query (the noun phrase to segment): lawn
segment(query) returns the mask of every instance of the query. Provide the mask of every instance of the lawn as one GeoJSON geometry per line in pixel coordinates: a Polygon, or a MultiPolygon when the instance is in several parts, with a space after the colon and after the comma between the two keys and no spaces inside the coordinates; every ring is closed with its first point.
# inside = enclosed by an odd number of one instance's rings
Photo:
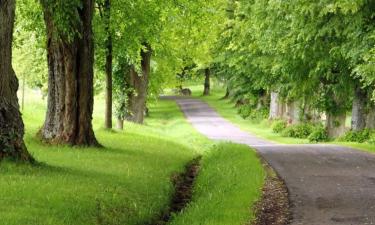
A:
{"type": "Polygon", "coordinates": [[[1,162],[0,167],[0,224],[13,225],[61,225],[124,224],[128,225],[147,224],[167,208],[173,192],[172,175],[183,171],[186,163],[199,155],[204,155],[202,160],[203,168],[196,183],[192,208],[200,208],[213,207],[210,196],[215,196],[216,203],[220,198],[225,204],[211,214],[207,211],[196,211],[192,214],[190,207],[186,212],[176,215],[172,224],[180,224],[188,217],[202,224],[209,224],[198,221],[214,221],[219,214],[226,218],[222,224],[233,225],[250,218],[253,214],[250,210],[253,202],[259,198],[263,177],[263,171],[255,153],[248,148],[230,144],[213,147],[213,143],[195,131],[186,120],[175,103],[171,101],[160,101],[150,107],[151,114],[143,126],[126,123],[124,131],[108,131],[102,128],[104,104],[100,97],[96,100],[94,116],[94,127],[97,138],[104,148],[95,148],[83,149],[64,146],[52,146],[41,143],[35,136],[42,124],[45,113],[45,101],[36,93],[29,91],[26,97],[26,103],[23,115],[26,127],[26,143],[29,150],[39,163],[37,165],[15,164],[11,162],[1,162]],[[238,181],[239,186],[232,190],[227,199],[222,191],[231,189],[238,181]],[[236,199],[236,211],[229,203],[236,199]],[[217,173],[220,169],[225,173],[217,173]]]}
{"type": "Polygon", "coordinates": [[[193,202],[186,208],[182,214],[174,218],[171,225],[194,225],[198,224],[211,225],[238,225],[249,224],[255,218],[252,206],[261,197],[261,188],[264,182],[265,174],[264,170],[255,152],[251,150],[247,146],[224,143],[214,147],[208,154],[205,154],[202,160],[201,170],[196,182],[194,193],[193,202]]]}

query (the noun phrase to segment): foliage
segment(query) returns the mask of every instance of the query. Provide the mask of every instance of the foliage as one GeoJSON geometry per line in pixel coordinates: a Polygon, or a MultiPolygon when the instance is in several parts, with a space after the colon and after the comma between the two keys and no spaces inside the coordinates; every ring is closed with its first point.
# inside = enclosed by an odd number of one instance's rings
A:
{"type": "Polygon", "coordinates": [[[367,141],[371,138],[371,132],[369,129],[365,129],[362,131],[349,131],[343,136],[339,138],[339,141],[354,142],[363,143],[367,141]]]}
{"type": "Polygon", "coordinates": [[[328,138],[327,130],[322,126],[315,126],[312,132],[308,137],[309,141],[313,143],[322,142],[328,141],[329,137],[328,138]]]}
{"type": "Polygon", "coordinates": [[[265,108],[262,108],[258,109],[255,107],[249,104],[243,104],[245,105],[240,105],[238,108],[238,112],[241,117],[245,119],[257,120],[260,121],[266,118],[267,118],[269,109],[265,108]]]}
{"type": "Polygon", "coordinates": [[[352,97],[354,85],[374,87],[374,52],[375,40],[374,31],[375,5],[373,1],[366,1],[358,0],[349,2],[329,0],[309,1],[248,0],[228,1],[226,26],[222,31],[215,53],[215,60],[220,76],[225,79],[231,89],[232,95],[242,97],[256,90],[277,91],[285,99],[291,99],[308,102],[311,109],[338,115],[350,109],[352,97]]]}
{"type": "Polygon", "coordinates": [[[277,120],[273,122],[272,125],[272,129],[274,133],[281,133],[285,128],[286,130],[287,124],[288,123],[284,120],[277,120]]]}
{"type": "Polygon", "coordinates": [[[28,86],[34,88],[39,88],[46,92],[47,88],[47,80],[48,76],[47,67],[47,59],[45,47],[45,32],[42,9],[36,1],[32,0],[17,1],[16,16],[16,20],[13,47],[13,66],[17,75],[20,80],[25,80],[28,86]]]}
{"type": "Polygon", "coordinates": [[[291,125],[287,126],[281,133],[282,136],[289,137],[305,139],[309,137],[309,136],[313,131],[314,128],[312,124],[306,123],[300,123],[302,124],[291,125]]]}
{"type": "Polygon", "coordinates": [[[369,144],[375,145],[375,132],[374,130],[370,136],[369,140],[368,141],[369,144]]]}

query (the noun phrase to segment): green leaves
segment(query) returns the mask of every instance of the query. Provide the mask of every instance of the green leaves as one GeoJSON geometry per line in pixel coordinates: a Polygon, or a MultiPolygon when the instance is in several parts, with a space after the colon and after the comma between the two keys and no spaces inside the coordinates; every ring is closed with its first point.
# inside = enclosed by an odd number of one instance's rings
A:
{"type": "Polygon", "coordinates": [[[228,25],[220,39],[216,56],[216,62],[222,73],[226,75],[232,86],[239,86],[234,90],[246,90],[250,93],[256,89],[276,90],[287,99],[307,99],[320,110],[329,111],[346,111],[351,103],[347,96],[352,94],[353,85],[359,81],[351,77],[360,77],[364,86],[374,86],[374,34],[375,2],[365,0],[324,0],[314,1],[298,0],[292,1],[270,0],[254,0],[250,1],[238,0],[233,15],[228,16],[228,25]]]}

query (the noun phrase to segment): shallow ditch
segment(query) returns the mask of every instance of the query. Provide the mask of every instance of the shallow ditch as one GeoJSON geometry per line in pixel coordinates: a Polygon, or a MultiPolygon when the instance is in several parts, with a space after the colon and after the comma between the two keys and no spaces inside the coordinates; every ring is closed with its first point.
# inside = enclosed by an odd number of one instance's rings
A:
{"type": "Polygon", "coordinates": [[[150,223],[145,224],[147,225],[164,225],[168,223],[172,217],[172,215],[180,212],[191,202],[193,191],[195,181],[198,174],[199,173],[201,157],[197,157],[191,161],[187,164],[183,173],[173,175],[171,179],[172,179],[175,191],[171,199],[171,201],[167,209],[163,212],[155,219],[150,223]]]}

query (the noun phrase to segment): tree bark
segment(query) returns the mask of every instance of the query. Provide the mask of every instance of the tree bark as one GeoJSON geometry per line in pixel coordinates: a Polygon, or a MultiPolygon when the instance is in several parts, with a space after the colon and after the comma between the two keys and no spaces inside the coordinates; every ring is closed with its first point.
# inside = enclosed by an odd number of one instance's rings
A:
{"type": "Polygon", "coordinates": [[[284,118],[286,113],[286,106],[281,100],[279,96],[279,93],[275,92],[271,92],[270,111],[269,119],[271,120],[282,119],[286,119],[288,118],[284,118]]]}
{"type": "Polygon", "coordinates": [[[120,118],[118,118],[117,121],[117,129],[122,130],[123,130],[124,126],[124,120],[120,118]]]}
{"type": "Polygon", "coordinates": [[[150,46],[145,45],[146,49],[141,51],[141,59],[142,57],[141,66],[141,70],[142,74],[138,74],[134,66],[131,67],[130,72],[130,77],[129,82],[130,86],[130,90],[127,95],[128,97],[128,101],[127,105],[128,111],[127,120],[136,123],[142,124],[144,120],[144,114],[146,106],[147,94],[149,81],[150,67],[151,57],[152,51],[150,46]]]}
{"type": "Polygon", "coordinates": [[[356,85],[354,92],[354,96],[352,108],[352,114],[351,127],[353,131],[360,131],[366,128],[366,112],[367,96],[367,92],[364,90],[358,85],[356,85]]]}
{"type": "Polygon", "coordinates": [[[366,128],[371,129],[375,129],[375,106],[373,103],[370,107],[366,117],[366,128]]]}
{"type": "Polygon", "coordinates": [[[210,93],[210,70],[211,69],[207,68],[205,70],[205,75],[204,90],[203,94],[204,96],[208,96],[210,93]]]}
{"type": "Polygon", "coordinates": [[[113,87],[112,75],[113,73],[113,49],[112,36],[110,28],[111,10],[111,5],[110,0],[105,0],[104,7],[104,13],[105,29],[107,37],[106,38],[106,61],[105,65],[106,75],[106,93],[105,122],[105,128],[108,129],[112,129],[112,123],[113,101],[113,91],[112,93],[113,87]]]}
{"type": "Polygon", "coordinates": [[[228,99],[230,95],[230,91],[228,85],[226,88],[226,92],[224,96],[223,95],[222,100],[228,99]]]}
{"type": "Polygon", "coordinates": [[[346,120],[346,113],[343,113],[339,115],[332,115],[331,113],[327,113],[326,116],[326,127],[328,135],[331,138],[337,138],[345,134],[346,130],[345,124],[346,120]]]}
{"type": "Polygon", "coordinates": [[[301,112],[300,107],[300,102],[296,101],[291,101],[286,104],[286,114],[287,120],[289,124],[297,124],[301,121],[300,116],[301,112]]]}
{"type": "Polygon", "coordinates": [[[79,21],[74,25],[78,33],[68,37],[60,32],[55,25],[52,12],[48,5],[44,5],[44,16],[47,34],[48,81],[48,108],[44,125],[40,132],[41,138],[48,142],[59,144],[67,144],[81,146],[99,146],[94,134],[92,126],[93,100],[93,69],[94,55],[92,25],[92,21],[94,5],[93,0],[82,0],[82,7],[76,7],[76,11],[73,15],[77,14],[79,21]]]}
{"type": "Polygon", "coordinates": [[[23,140],[24,132],[24,126],[19,108],[18,97],[17,99],[18,81],[11,64],[12,56],[12,48],[13,32],[15,13],[15,0],[1,0],[0,3],[0,160],[6,158],[10,158],[14,160],[25,161],[33,161],[32,157],[27,150],[23,140]]]}

